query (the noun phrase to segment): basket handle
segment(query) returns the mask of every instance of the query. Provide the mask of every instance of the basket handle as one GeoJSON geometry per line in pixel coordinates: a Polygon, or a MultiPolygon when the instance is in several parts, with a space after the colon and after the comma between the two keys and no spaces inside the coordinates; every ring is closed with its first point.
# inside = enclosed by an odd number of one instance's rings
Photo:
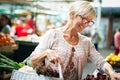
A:
{"type": "MultiPolygon", "coordinates": [[[[63,78],[62,69],[60,63],[58,61],[58,66],[59,76],[60,80],[65,80],[63,78]]],[[[30,57],[28,57],[22,62],[26,63],[27,61],[27,59],[28,61],[30,57]]]]}
{"type": "Polygon", "coordinates": [[[64,80],[63,79],[62,69],[60,63],[58,63],[58,64],[59,76],[60,80],[64,80]]]}

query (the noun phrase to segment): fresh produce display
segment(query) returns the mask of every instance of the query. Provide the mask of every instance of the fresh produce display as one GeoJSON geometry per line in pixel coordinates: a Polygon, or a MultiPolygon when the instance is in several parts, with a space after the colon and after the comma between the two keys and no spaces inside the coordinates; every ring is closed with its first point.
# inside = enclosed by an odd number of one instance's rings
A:
{"type": "Polygon", "coordinates": [[[0,45],[6,45],[11,44],[15,44],[15,41],[13,40],[9,34],[0,33],[0,45]]]}
{"type": "Polygon", "coordinates": [[[87,77],[82,80],[110,80],[110,78],[106,75],[99,73],[97,73],[97,77],[94,77],[94,75],[89,74],[86,76],[87,77]]]}
{"type": "Polygon", "coordinates": [[[5,34],[0,32],[0,52],[10,52],[16,49],[17,49],[17,45],[15,41],[14,42],[14,38],[13,40],[9,34],[5,34]]]}
{"type": "Polygon", "coordinates": [[[116,55],[113,53],[112,53],[106,57],[106,61],[108,61],[111,65],[115,65],[120,66],[120,53],[117,55],[116,55]]]}
{"type": "MultiPolygon", "coordinates": [[[[27,65],[25,65],[25,63],[22,62],[18,63],[8,58],[1,53],[0,53],[0,68],[1,70],[8,70],[8,71],[19,70],[19,71],[22,71],[23,70],[23,72],[26,71],[26,69],[28,69],[27,71],[29,72],[31,70],[29,70],[30,69],[30,67],[26,67],[27,65]],[[24,68],[24,70],[23,69],[21,70],[21,68],[24,68]],[[22,66],[25,66],[25,67],[22,66]],[[28,68],[29,68],[29,69],[28,68]]],[[[46,66],[38,67],[38,68],[36,68],[36,72],[38,75],[42,74],[42,75],[49,76],[49,77],[59,77],[59,73],[56,70],[52,70],[52,68],[49,67],[45,67],[46,66]]]]}
{"type": "Polygon", "coordinates": [[[59,73],[55,70],[54,71],[51,67],[47,67],[43,66],[44,67],[40,67],[36,69],[38,74],[42,74],[46,76],[53,77],[59,77],[59,73]]]}
{"type": "Polygon", "coordinates": [[[16,70],[17,70],[25,65],[23,62],[18,63],[10,59],[3,55],[2,54],[1,52],[0,55],[0,69],[4,70],[8,70],[11,71],[15,69],[16,70]]]}

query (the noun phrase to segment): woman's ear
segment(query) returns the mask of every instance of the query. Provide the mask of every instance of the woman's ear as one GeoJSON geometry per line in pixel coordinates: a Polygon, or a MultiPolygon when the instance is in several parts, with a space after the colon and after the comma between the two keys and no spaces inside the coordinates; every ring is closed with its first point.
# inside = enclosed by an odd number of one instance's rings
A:
{"type": "Polygon", "coordinates": [[[71,12],[70,13],[70,19],[73,19],[75,14],[73,11],[71,12]]]}

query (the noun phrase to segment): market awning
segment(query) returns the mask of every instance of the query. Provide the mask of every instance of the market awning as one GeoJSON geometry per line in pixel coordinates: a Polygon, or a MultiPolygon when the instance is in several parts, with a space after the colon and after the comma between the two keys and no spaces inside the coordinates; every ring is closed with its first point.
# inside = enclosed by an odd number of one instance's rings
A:
{"type": "Polygon", "coordinates": [[[120,7],[102,7],[102,16],[107,17],[111,17],[109,16],[116,17],[120,17],[120,7]]]}
{"type": "Polygon", "coordinates": [[[31,2],[26,0],[0,0],[0,3],[4,3],[13,4],[22,4],[27,5],[31,5],[31,2]]]}

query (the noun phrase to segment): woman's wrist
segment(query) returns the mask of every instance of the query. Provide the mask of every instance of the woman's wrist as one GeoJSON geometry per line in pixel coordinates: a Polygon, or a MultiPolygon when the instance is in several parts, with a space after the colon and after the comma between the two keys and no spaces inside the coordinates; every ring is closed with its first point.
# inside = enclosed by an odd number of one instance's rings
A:
{"type": "Polygon", "coordinates": [[[106,70],[105,70],[108,75],[111,76],[115,73],[115,72],[111,66],[107,66],[106,70]]]}
{"type": "Polygon", "coordinates": [[[47,55],[47,53],[45,52],[42,53],[36,56],[33,56],[31,59],[32,64],[35,66],[37,66],[42,63],[45,59],[47,55]]]}
{"type": "Polygon", "coordinates": [[[113,70],[111,70],[107,73],[111,76],[116,72],[113,70]]]}
{"type": "Polygon", "coordinates": [[[53,50],[47,49],[45,52],[47,57],[47,54],[51,53],[53,50]]]}

